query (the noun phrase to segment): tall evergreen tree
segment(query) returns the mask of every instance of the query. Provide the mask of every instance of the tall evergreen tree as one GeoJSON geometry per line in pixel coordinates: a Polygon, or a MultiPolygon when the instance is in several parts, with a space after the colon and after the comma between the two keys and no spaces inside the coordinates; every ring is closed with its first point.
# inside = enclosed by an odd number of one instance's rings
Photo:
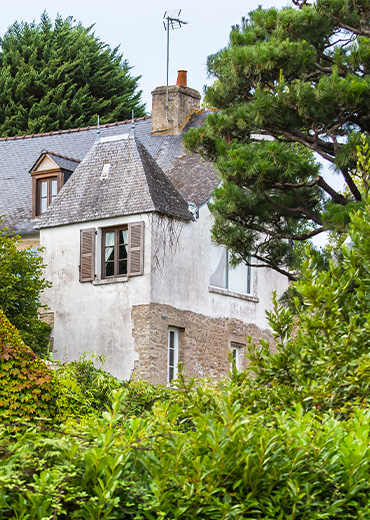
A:
{"type": "Polygon", "coordinates": [[[144,116],[145,108],[141,101],[141,91],[137,90],[139,77],[131,77],[129,63],[118,53],[118,48],[112,49],[96,37],[92,31],[92,27],[84,28],[80,23],[76,24],[71,16],[63,19],[58,15],[53,26],[48,15],[44,12],[39,23],[14,23],[0,40],[0,136],[6,136],[42,132],[96,124],[98,114],[102,123],[131,118],[132,108],[137,116],[144,116]]]}
{"type": "Polygon", "coordinates": [[[232,30],[229,46],[208,58],[208,70],[217,79],[206,95],[206,103],[221,110],[209,116],[204,127],[188,134],[187,143],[190,148],[198,150],[217,162],[223,185],[216,190],[212,210],[215,216],[214,237],[231,250],[237,260],[257,262],[285,273],[296,266],[295,245],[330,229],[345,229],[350,211],[354,206],[363,204],[363,196],[356,184],[356,147],[359,143],[361,131],[367,137],[370,126],[370,3],[366,0],[319,0],[311,4],[304,0],[294,0],[295,6],[282,9],[257,10],[232,30]],[[342,177],[347,189],[342,194],[320,174],[320,166],[314,158],[314,152],[330,163],[334,171],[342,177]]]}

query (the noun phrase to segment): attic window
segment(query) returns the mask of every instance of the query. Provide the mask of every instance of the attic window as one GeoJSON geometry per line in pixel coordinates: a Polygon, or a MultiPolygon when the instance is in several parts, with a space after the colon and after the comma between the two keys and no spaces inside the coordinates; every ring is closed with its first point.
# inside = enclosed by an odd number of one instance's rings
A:
{"type": "Polygon", "coordinates": [[[72,174],[79,163],[78,160],[62,156],[51,152],[43,151],[38,159],[30,171],[32,178],[32,219],[42,215],[53,201],[59,191],[72,174]]]}
{"type": "Polygon", "coordinates": [[[47,208],[51,203],[54,199],[57,194],[58,190],[58,181],[57,176],[47,177],[49,178],[36,179],[36,193],[37,191],[36,200],[36,216],[40,215],[45,212],[47,208]]]}
{"type": "Polygon", "coordinates": [[[111,164],[109,163],[105,163],[103,166],[101,176],[100,174],[100,179],[103,180],[108,178],[110,170],[111,164]]]}
{"type": "Polygon", "coordinates": [[[58,172],[48,173],[44,173],[36,175],[33,175],[32,181],[33,187],[33,195],[32,214],[33,218],[40,216],[45,212],[56,196],[62,185],[62,175],[60,171],[58,172]]]}

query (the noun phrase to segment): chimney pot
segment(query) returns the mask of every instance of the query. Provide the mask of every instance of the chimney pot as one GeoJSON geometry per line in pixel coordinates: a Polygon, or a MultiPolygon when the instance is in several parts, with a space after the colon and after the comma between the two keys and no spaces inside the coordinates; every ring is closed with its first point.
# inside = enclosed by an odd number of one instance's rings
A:
{"type": "Polygon", "coordinates": [[[187,71],[185,70],[180,70],[179,69],[178,74],[176,85],[181,86],[187,87],[187,71]]]}

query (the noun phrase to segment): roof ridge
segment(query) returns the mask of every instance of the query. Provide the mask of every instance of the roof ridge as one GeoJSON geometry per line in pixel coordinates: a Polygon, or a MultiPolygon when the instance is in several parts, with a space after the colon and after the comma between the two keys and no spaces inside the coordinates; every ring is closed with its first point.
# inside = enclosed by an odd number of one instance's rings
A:
{"type": "MultiPolygon", "coordinates": [[[[47,136],[63,134],[98,129],[98,125],[92,125],[92,126],[73,128],[68,129],[45,132],[41,133],[20,135],[14,136],[0,137],[0,141],[6,141],[24,139],[31,139],[31,138],[47,136]]],[[[132,123],[132,119],[127,119],[123,121],[117,121],[113,123],[108,123],[99,125],[100,129],[115,126],[124,125],[122,124],[132,123]]],[[[139,121],[149,119],[151,118],[151,115],[147,115],[139,118],[135,118],[134,121],[139,121]]]]}
{"type": "Polygon", "coordinates": [[[46,149],[43,149],[41,153],[42,154],[46,154],[55,156],[61,158],[69,160],[80,163],[81,161],[81,159],[77,159],[72,157],[60,154],[46,149]]]}

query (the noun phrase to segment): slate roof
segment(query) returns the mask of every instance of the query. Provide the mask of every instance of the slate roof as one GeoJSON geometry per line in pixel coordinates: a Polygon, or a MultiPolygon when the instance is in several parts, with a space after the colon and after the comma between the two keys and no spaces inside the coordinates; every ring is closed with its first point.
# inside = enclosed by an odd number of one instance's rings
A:
{"type": "Polygon", "coordinates": [[[37,228],[43,228],[114,217],[155,211],[188,220],[192,219],[187,203],[177,191],[149,153],[136,137],[125,134],[101,139],[94,144],[75,171],[73,175],[56,197],[53,203],[38,221],[37,228]]]}
{"type": "Polygon", "coordinates": [[[76,168],[80,162],[80,160],[64,156],[60,154],[57,154],[51,151],[45,150],[42,152],[50,156],[57,165],[63,170],[69,171],[73,172],[76,168]]]}
{"type": "MultiPolygon", "coordinates": [[[[32,232],[36,222],[31,219],[32,195],[32,188],[30,170],[40,156],[42,152],[46,150],[70,159],[82,160],[97,139],[97,126],[66,130],[30,136],[21,136],[0,138],[0,215],[6,215],[3,225],[8,225],[11,229],[21,233],[32,232]]],[[[198,167],[200,160],[185,153],[182,144],[182,135],[151,135],[151,116],[137,119],[135,125],[136,136],[164,172],[173,182],[185,201],[199,204],[208,199],[212,190],[218,183],[213,167],[210,163],[202,163],[202,168],[198,167]],[[178,164],[179,170],[174,167],[178,164]]],[[[131,120],[100,126],[100,138],[122,135],[130,132],[132,124],[131,120]]],[[[185,132],[190,126],[200,126],[206,114],[198,113],[193,115],[184,129],[185,132]]],[[[72,179],[72,178],[66,183],[65,188],[72,179]]]]}

